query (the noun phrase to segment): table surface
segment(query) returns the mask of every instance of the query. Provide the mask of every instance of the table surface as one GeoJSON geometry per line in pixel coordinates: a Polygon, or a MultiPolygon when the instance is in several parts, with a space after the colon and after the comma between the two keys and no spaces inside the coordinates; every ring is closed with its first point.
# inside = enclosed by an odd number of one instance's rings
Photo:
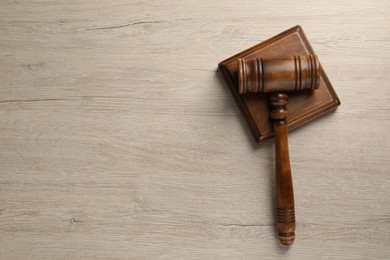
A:
{"type": "Polygon", "coordinates": [[[0,1],[0,259],[282,259],[385,259],[390,257],[390,143],[387,137],[390,127],[390,1],[345,1],[221,1],[131,1],[64,0],[60,1],[0,1]],[[289,138],[296,205],[297,239],[291,248],[280,246],[274,227],[274,168],[273,141],[257,147],[245,125],[217,69],[217,62],[297,24],[302,26],[341,100],[341,105],[337,110],[291,132],[289,138]]]}

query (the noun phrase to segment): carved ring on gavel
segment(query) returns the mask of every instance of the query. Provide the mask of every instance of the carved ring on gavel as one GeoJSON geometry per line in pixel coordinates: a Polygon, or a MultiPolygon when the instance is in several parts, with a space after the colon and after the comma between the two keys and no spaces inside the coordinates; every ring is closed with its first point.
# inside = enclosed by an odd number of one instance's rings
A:
{"type": "Polygon", "coordinates": [[[272,59],[261,58],[245,59],[238,59],[238,82],[240,94],[251,93],[272,93],[269,98],[272,108],[270,115],[273,122],[273,126],[275,141],[275,160],[276,176],[275,180],[276,204],[276,226],[278,230],[280,242],[285,245],[290,245],[294,242],[295,236],[295,218],[294,197],[288,146],[288,127],[287,123],[288,111],[286,107],[288,99],[286,92],[291,92],[309,89],[315,89],[319,88],[320,74],[320,67],[318,59],[316,55],[308,55],[306,56],[296,56],[284,58],[272,59]]]}
{"type": "Polygon", "coordinates": [[[280,91],[281,92],[288,92],[297,91],[305,89],[317,89],[319,86],[319,77],[320,71],[318,59],[316,55],[310,55],[306,56],[294,56],[286,58],[270,59],[260,58],[256,58],[248,60],[242,59],[238,59],[238,63],[239,73],[238,77],[239,81],[239,94],[252,93],[268,93],[280,91]]]}

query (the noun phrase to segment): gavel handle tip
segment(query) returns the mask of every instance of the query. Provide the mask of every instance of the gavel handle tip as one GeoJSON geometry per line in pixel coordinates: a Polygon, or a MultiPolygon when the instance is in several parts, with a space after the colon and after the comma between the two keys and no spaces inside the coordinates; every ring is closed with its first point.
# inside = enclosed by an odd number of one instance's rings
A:
{"type": "Polygon", "coordinates": [[[289,233],[279,233],[279,239],[281,243],[282,244],[288,246],[292,244],[293,244],[293,243],[295,239],[295,233],[293,232],[289,233]]]}

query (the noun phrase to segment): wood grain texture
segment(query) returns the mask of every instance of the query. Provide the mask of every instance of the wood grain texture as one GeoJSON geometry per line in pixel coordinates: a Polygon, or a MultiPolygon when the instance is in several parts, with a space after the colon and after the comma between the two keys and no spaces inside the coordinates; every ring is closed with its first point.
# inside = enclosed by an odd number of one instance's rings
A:
{"type": "Polygon", "coordinates": [[[104,1],[90,0],[48,1],[0,1],[0,259],[323,259],[388,259],[390,255],[390,158],[390,144],[387,137],[390,126],[390,30],[390,1],[230,1],[104,1]],[[217,70],[217,62],[297,24],[302,25],[342,102],[337,111],[288,134],[295,195],[297,239],[288,251],[279,244],[274,226],[274,154],[272,141],[260,147],[255,146],[217,70]]]}
{"type": "Polygon", "coordinates": [[[276,209],[275,220],[280,242],[284,245],[291,245],[295,239],[295,229],[296,225],[295,217],[294,196],[288,145],[288,111],[287,107],[288,102],[288,98],[287,94],[274,92],[269,98],[272,109],[270,116],[273,122],[275,150],[275,187],[276,199],[275,203],[276,209]]]}
{"type": "MultiPolygon", "coordinates": [[[[264,63],[268,63],[265,59],[272,59],[297,55],[314,55],[315,53],[303,31],[303,29],[298,25],[282,32],[225,60],[219,63],[219,67],[225,80],[248,127],[253,134],[255,139],[258,143],[262,143],[273,136],[273,129],[272,124],[269,118],[269,101],[266,95],[241,95],[240,78],[237,74],[241,74],[240,69],[242,66],[238,58],[251,59],[257,57],[264,58],[264,63]]],[[[318,117],[336,109],[340,102],[323,68],[320,65],[320,84],[318,90],[310,92],[289,93],[289,103],[288,108],[289,112],[288,127],[290,130],[303,125],[318,117]]],[[[270,76],[268,75],[263,78],[268,78],[268,80],[262,80],[265,88],[269,88],[269,80],[270,76]]],[[[279,89],[286,87],[286,85],[270,87],[279,89]]],[[[269,64],[261,64],[267,74],[266,70],[269,64]]],[[[305,77],[299,76],[299,81],[298,86],[301,87],[301,79],[305,77]]]]}

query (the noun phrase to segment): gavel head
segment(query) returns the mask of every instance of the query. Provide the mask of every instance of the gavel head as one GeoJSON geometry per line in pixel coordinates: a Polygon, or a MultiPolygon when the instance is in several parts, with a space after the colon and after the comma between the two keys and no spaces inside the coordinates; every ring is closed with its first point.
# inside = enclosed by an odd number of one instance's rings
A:
{"type": "Polygon", "coordinates": [[[294,56],[286,58],[268,59],[264,58],[244,59],[238,58],[238,78],[239,94],[252,93],[288,92],[289,92],[307,89],[315,89],[319,88],[320,78],[320,65],[316,55],[309,55],[305,56],[294,56]]]}

